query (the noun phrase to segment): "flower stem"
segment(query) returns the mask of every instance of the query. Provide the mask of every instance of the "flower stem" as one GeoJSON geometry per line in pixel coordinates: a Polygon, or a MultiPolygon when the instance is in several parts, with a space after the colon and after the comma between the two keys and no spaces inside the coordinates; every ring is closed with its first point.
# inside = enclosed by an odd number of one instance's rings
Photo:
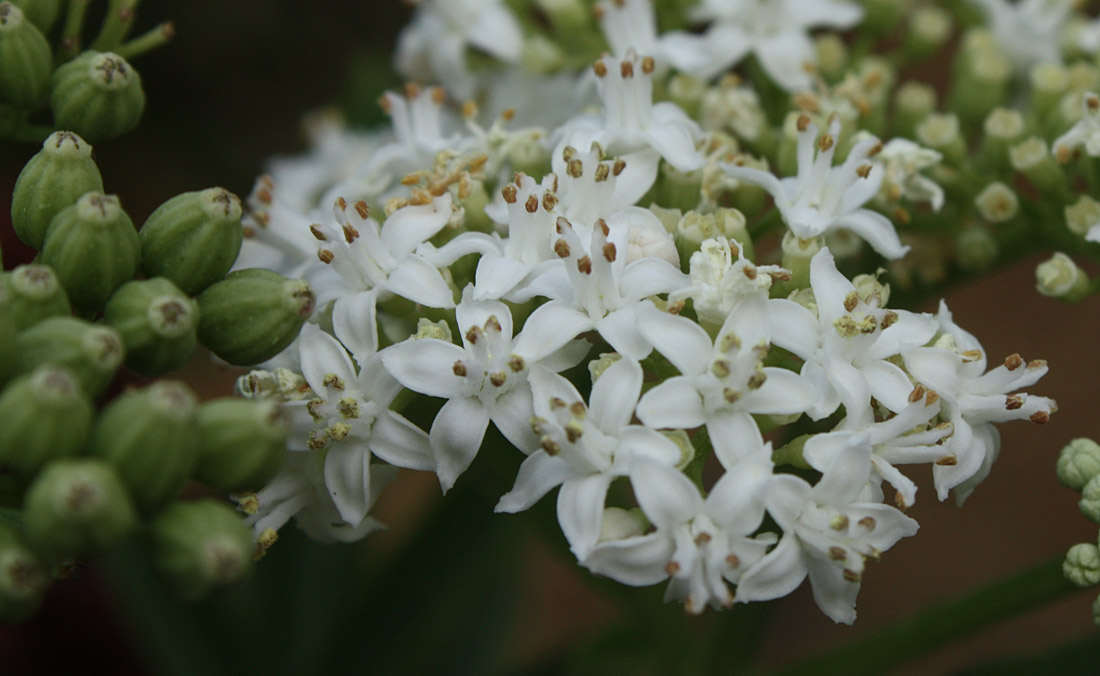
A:
{"type": "Polygon", "coordinates": [[[108,8],[106,17],[99,33],[92,44],[92,49],[99,51],[113,51],[125,38],[132,26],[136,10],[139,0],[111,0],[108,8]]]}
{"type": "Polygon", "coordinates": [[[853,676],[878,674],[1012,616],[1046,604],[1078,589],[1064,578],[1062,572],[1063,556],[1059,556],[963,596],[929,608],[899,622],[816,657],[805,660],[779,672],[778,676],[786,676],[843,674],[853,676]]]}
{"type": "Polygon", "coordinates": [[[55,66],[68,61],[81,52],[81,34],[83,29],[85,16],[90,0],[70,0],[55,61],[55,66]]]}
{"type": "Polygon", "coordinates": [[[164,45],[171,41],[175,34],[175,28],[173,22],[164,22],[142,35],[120,45],[115,49],[115,53],[127,60],[131,60],[135,57],[164,45]]]}

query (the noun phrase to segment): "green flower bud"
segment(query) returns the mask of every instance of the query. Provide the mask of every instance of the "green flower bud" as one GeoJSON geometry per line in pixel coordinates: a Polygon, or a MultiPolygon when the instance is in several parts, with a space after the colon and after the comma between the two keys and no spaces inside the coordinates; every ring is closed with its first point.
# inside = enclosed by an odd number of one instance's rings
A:
{"type": "Polygon", "coordinates": [[[101,175],[92,157],[92,146],[73,132],[59,131],[52,134],[45,140],[40,151],[26,163],[17,180],[12,197],[11,215],[13,227],[17,235],[24,243],[38,250],[42,249],[47,228],[54,217],[62,210],[74,204],[80,197],[89,192],[102,192],[103,186],[101,175]]]}
{"type": "Polygon", "coordinates": [[[130,497],[112,468],[96,458],[69,458],[52,462],[40,473],[28,489],[24,509],[24,519],[27,540],[35,551],[55,559],[87,556],[115,544],[131,532],[138,522],[130,497]]]}
{"type": "Polygon", "coordinates": [[[975,199],[974,203],[980,215],[987,221],[991,223],[1004,223],[1014,218],[1019,212],[1019,201],[1014,191],[1004,183],[995,181],[982,190],[975,199]]]}
{"type": "Polygon", "coordinates": [[[918,140],[924,145],[941,152],[948,161],[956,165],[960,164],[964,161],[966,154],[966,147],[960,131],[959,117],[952,113],[930,113],[916,127],[915,131],[918,140]]]}
{"type": "Polygon", "coordinates": [[[1072,232],[1083,237],[1094,226],[1100,223],[1100,203],[1087,195],[1081,195],[1073,205],[1065,207],[1064,214],[1068,229],[1072,232]]]}
{"type": "Polygon", "coordinates": [[[1051,258],[1036,267],[1036,288],[1040,294],[1056,298],[1068,302],[1077,302],[1089,295],[1089,278],[1066,254],[1057,251],[1051,258]]]}
{"type": "Polygon", "coordinates": [[[114,329],[71,317],[51,317],[19,333],[17,337],[17,350],[20,366],[23,371],[29,371],[42,364],[54,364],[68,368],[78,380],[83,390],[94,398],[98,397],[110,383],[125,356],[125,347],[119,334],[114,329]]]}
{"type": "Polygon", "coordinates": [[[50,106],[56,124],[62,128],[71,129],[89,139],[96,141],[114,138],[135,128],[140,120],[145,102],[139,74],[124,58],[109,52],[104,53],[88,50],[59,68],[53,73],[50,97],[50,106]]]}
{"type": "Polygon", "coordinates": [[[39,607],[41,600],[51,581],[48,569],[28,547],[18,532],[8,524],[0,522],[0,622],[19,622],[31,616],[39,607]]]}
{"type": "Polygon", "coordinates": [[[815,38],[815,49],[817,58],[818,68],[821,73],[828,81],[833,82],[840,80],[843,76],[848,64],[849,53],[845,42],[836,33],[825,33],[815,38]]]}
{"type": "Polygon", "coordinates": [[[898,87],[895,94],[895,105],[894,134],[912,139],[915,134],[916,126],[930,114],[936,110],[937,104],[937,91],[929,85],[914,81],[907,81],[898,87]]]}
{"type": "Polygon", "coordinates": [[[810,263],[813,257],[821,250],[823,243],[822,238],[803,239],[788,231],[784,236],[781,243],[782,253],[781,266],[792,272],[789,284],[782,289],[809,288],[809,279],[810,263]]]}
{"type": "Polygon", "coordinates": [[[669,80],[667,87],[668,97],[691,117],[697,119],[704,94],[707,90],[706,82],[688,74],[678,73],[669,80]]]}
{"type": "Polygon", "coordinates": [[[1041,63],[1032,67],[1029,73],[1033,105],[1037,114],[1043,118],[1050,114],[1059,104],[1060,100],[1070,88],[1070,82],[1069,73],[1065,66],[1055,63],[1041,63]]]}
{"type": "Polygon", "coordinates": [[[1082,490],[1082,498],[1078,504],[1079,508],[1086,517],[1095,522],[1100,523],[1100,474],[1091,478],[1082,490]]]}
{"type": "Polygon", "coordinates": [[[163,507],[183,489],[194,468],[199,448],[199,439],[196,423],[197,400],[191,390],[181,383],[170,381],[159,381],[144,389],[128,392],[115,399],[103,410],[98,421],[91,446],[91,453],[112,465],[128,489],[137,507],[147,513],[163,507]]]}
{"type": "Polygon", "coordinates": [[[23,330],[49,317],[58,316],[71,316],[71,310],[69,301],[56,275],[50,267],[38,264],[20,265],[10,272],[1,274],[3,285],[9,293],[9,301],[12,313],[11,320],[17,330],[23,330]]]}
{"type": "Polygon", "coordinates": [[[195,478],[210,487],[228,493],[239,493],[257,490],[266,484],[280,468],[286,451],[286,441],[289,425],[277,402],[252,400],[237,398],[224,398],[203,404],[198,410],[198,425],[200,441],[199,457],[194,473],[195,478]]]}
{"type": "Polygon", "coordinates": [[[151,562],[154,569],[175,594],[186,600],[197,599],[215,590],[232,584],[243,578],[251,569],[254,547],[250,531],[234,509],[211,499],[191,502],[176,502],[168,507],[152,521],[150,528],[151,562]]]}
{"type": "Polygon", "coordinates": [[[1052,194],[1056,196],[1067,194],[1067,182],[1065,173],[1050,153],[1048,145],[1041,137],[1032,136],[1012,147],[1010,151],[1010,160],[1014,169],[1024,174],[1032,184],[1042,192],[1052,194]]]}
{"type": "Polygon", "coordinates": [[[104,321],[120,333],[126,346],[126,366],[147,377],[154,377],[170,372],[184,365],[197,348],[198,304],[182,292],[167,279],[159,277],[148,280],[134,280],[122,285],[109,300],[104,309],[104,321]]]}
{"type": "Polygon", "coordinates": [[[950,36],[953,27],[951,14],[942,8],[931,5],[922,5],[913,11],[909,22],[908,31],[904,45],[905,53],[913,58],[924,58],[930,55],[944,45],[950,36]]]}
{"type": "Polygon", "coordinates": [[[1,2],[0,7],[0,102],[23,108],[35,107],[44,97],[49,84],[52,67],[52,55],[50,47],[42,33],[32,22],[26,19],[21,9],[10,2],[1,2]]]}
{"type": "Polygon", "coordinates": [[[1004,108],[995,108],[986,118],[983,124],[984,134],[982,142],[982,149],[984,154],[995,167],[1003,169],[1009,166],[1009,148],[1021,138],[1026,130],[1025,121],[1022,114],[1018,111],[1004,108]]]}
{"type": "Polygon", "coordinates": [[[702,170],[697,170],[686,172],[682,172],[667,162],[661,162],[657,188],[658,200],[662,206],[686,210],[696,207],[700,201],[700,193],[702,185],[702,170]]]}
{"type": "Polygon", "coordinates": [[[210,287],[198,297],[201,312],[199,339],[219,357],[234,365],[253,365],[270,359],[287,347],[297,336],[302,326],[314,310],[315,298],[309,283],[299,280],[291,280],[264,269],[237,270],[210,287]]]}
{"type": "Polygon", "coordinates": [[[212,188],[200,191],[184,193],[168,200],[152,213],[141,229],[142,269],[147,277],[163,276],[172,281],[187,295],[196,295],[215,282],[223,278],[235,262],[242,243],[241,204],[236,196],[221,188],[212,188]]]}
{"type": "Polygon", "coordinates": [[[1095,544],[1087,543],[1079,543],[1070,548],[1063,564],[1063,573],[1066,579],[1077,586],[1084,587],[1090,586],[1100,583],[1100,549],[1095,544]]]}
{"type": "Polygon", "coordinates": [[[130,218],[122,209],[117,197],[93,192],[82,196],[77,203],[59,212],[50,223],[40,260],[53,268],[75,307],[91,311],[99,310],[118,287],[136,276],[140,262],[141,242],[130,218]]]}
{"type": "Polygon", "coordinates": [[[58,17],[61,6],[61,0],[10,0],[13,4],[21,9],[26,19],[30,21],[44,34],[48,32],[58,17]]]}
{"type": "Polygon", "coordinates": [[[1062,449],[1056,464],[1056,470],[1059,481],[1064,485],[1076,491],[1081,491],[1092,478],[1100,473],[1100,445],[1088,438],[1079,438],[1072,441],[1062,449]]]}
{"type": "Polygon", "coordinates": [[[997,259],[999,255],[999,245],[994,237],[986,228],[979,226],[965,227],[958,235],[956,241],[956,259],[960,268],[968,272],[981,272],[989,269],[997,259]]]}
{"type": "Polygon", "coordinates": [[[94,417],[94,410],[90,400],[83,392],[75,377],[64,367],[44,365],[14,381],[0,393],[0,418],[4,423],[0,430],[0,466],[12,471],[20,478],[30,480],[48,461],[77,454],[86,445],[94,417]]]}

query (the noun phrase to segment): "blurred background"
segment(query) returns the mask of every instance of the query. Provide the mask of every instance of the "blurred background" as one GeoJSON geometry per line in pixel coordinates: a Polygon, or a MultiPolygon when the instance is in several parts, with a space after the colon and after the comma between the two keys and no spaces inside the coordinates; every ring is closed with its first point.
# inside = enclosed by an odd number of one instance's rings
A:
{"type": "MultiPolygon", "coordinates": [[[[76,580],[55,585],[40,615],[20,626],[0,626],[0,674],[112,673],[117,674],[338,673],[540,674],[545,673],[688,673],[695,644],[706,640],[730,661],[718,663],[718,673],[737,673],[738,653],[758,648],[769,666],[785,664],[874,630],[927,605],[1058,555],[1076,542],[1094,540],[1097,530],[1076,509],[1076,494],[1058,484],[1053,470],[1059,448],[1077,436],[1096,434],[1100,362],[1096,334],[1100,299],[1094,298],[1072,309],[1034,293],[1033,271],[1042,254],[1028,261],[947,295],[957,321],[983,341],[992,363],[1014,352],[1051,361],[1051,371],[1035,391],[1058,399],[1060,410],[1044,428],[1020,422],[1003,426],[1003,456],[963,509],[936,501],[929,476],[920,475],[920,498],[911,513],[922,525],[919,535],[902,541],[866,574],[854,628],[835,625],[818,611],[806,587],[781,602],[716,619],[683,617],[679,607],[660,604],[662,589],[633,590],[595,579],[572,560],[553,520],[553,498],[523,516],[491,515],[494,499],[509,488],[513,476],[479,462],[444,502],[433,475],[406,472],[384,495],[376,514],[391,527],[353,547],[309,543],[288,526],[249,584],[197,605],[185,607],[165,597],[132,551],[78,572],[76,580]],[[683,646],[684,670],[670,670],[649,655],[671,641],[683,646]]],[[[340,106],[356,124],[385,123],[375,101],[384,88],[398,85],[388,66],[394,39],[410,10],[398,0],[351,2],[344,0],[163,1],[142,5],[137,33],[170,18],[178,29],[174,43],[137,60],[147,93],[147,113],[138,131],[95,147],[108,192],[116,192],[137,224],[162,202],[180,192],[220,185],[243,197],[268,157],[303,151],[302,116],[321,107],[340,106]]],[[[1083,590],[1038,612],[1002,624],[898,670],[898,674],[950,674],[992,660],[1012,660],[1094,634],[1090,608],[1096,592],[1083,590]]],[[[0,220],[6,266],[26,260],[29,252],[10,239],[9,189],[35,146],[0,143],[0,220]]],[[[237,372],[221,371],[201,357],[192,364],[205,396],[227,395],[237,372]]]]}

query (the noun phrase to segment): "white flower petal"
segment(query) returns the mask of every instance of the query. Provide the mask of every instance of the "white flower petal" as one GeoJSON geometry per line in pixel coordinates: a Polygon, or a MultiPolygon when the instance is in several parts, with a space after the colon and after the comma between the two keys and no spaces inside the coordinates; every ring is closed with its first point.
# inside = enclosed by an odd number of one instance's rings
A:
{"type": "Polygon", "coordinates": [[[666,380],[643,395],[637,406],[637,416],[648,427],[656,429],[692,429],[702,425],[707,421],[701,398],[692,379],[685,376],[676,376],[666,380]]]}
{"type": "Polygon", "coordinates": [[[461,396],[463,387],[463,379],[453,374],[454,364],[466,357],[466,352],[456,345],[432,338],[426,338],[418,340],[410,340],[390,346],[379,353],[386,370],[404,386],[409,389],[424,394],[448,399],[461,396]]]}
{"type": "Polygon", "coordinates": [[[370,450],[376,455],[387,462],[396,466],[419,470],[434,470],[435,462],[428,434],[399,414],[386,410],[373,423],[369,442],[370,450]]]}
{"type": "Polygon", "coordinates": [[[500,498],[495,508],[496,512],[516,513],[527,510],[551,490],[569,479],[576,477],[576,471],[562,458],[550,456],[540,449],[531,454],[521,465],[512,489],[500,498]]]}
{"type": "Polygon", "coordinates": [[[429,434],[432,449],[436,459],[436,471],[444,493],[450,489],[456,480],[468,467],[478,452],[489,423],[489,413],[477,398],[459,397],[447,401],[437,414],[429,434]]]}

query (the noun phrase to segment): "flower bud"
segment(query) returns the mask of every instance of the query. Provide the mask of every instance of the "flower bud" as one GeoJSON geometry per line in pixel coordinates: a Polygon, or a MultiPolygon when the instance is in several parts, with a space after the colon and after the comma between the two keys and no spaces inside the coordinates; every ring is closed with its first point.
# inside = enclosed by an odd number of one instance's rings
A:
{"type": "Polygon", "coordinates": [[[668,79],[667,92],[669,99],[683,110],[693,119],[698,119],[703,97],[707,90],[707,83],[691,75],[683,73],[679,73],[668,79]]]}
{"type": "Polygon", "coordinates": [[[128,392],[115,399],[103,410],[97,423],[90,452],[112,465],[128,489],[137,507],[146,512],[155,511],[170,502],[184,487],[195,465],[199,444],[196,420],[197,401],[191,390],[181,383],[164,380],[143,389],[128,392]]]}
{"type": "Polygon", "coordinates": [[[20,8],[25,18],[31,22],[44,34],[48,33],[58,17],[61,6],[61,0],[11,0],[12,4],[20,8]]]}
{"type": "Polygon", "coordinates": [[[898,136],[909,138],[915,137],[917,125],[937,108],[937,94],[935,89],[929,85],[914,81],[907,81],[898,87],[895,94],[894,104],[895,114],[894,124],[895,132],[898,136]]]}
{"type": "Polygon", "coordinates": [[[166,585],[177,595],[186,600],[197,599],[215,590],[237,582],[250,571],[254,547],[250,531],[235,510],[225,504],[209,499],[190,502],[177,502],[169,506],[150,523],[151,564],[166,585]]]}
{"type": "Polygon", "coordinates": [[[919,141],[926,146],[942,153],[947,160],[956,165],[963,163],[966,153],[965,143],[960,132],[959,118],[953,113],[930,113],[916,127],[915,132],[919,141]]]}
{"type": "Polygon", "coordinates": [[[1073,205],[1065,207],[1064,215],[1068,229],[1072,232],[1083,237],[1088,233],[1090,229],[1100,223],[1100,203],[1087,195],[1081,195],[1073,205]]]}
{"type": "Polygon", "coordinates": [[[44,98],[49,84],[52,67],[52,55],[50,47],[39,28],[25,18],[23,11],[10,2],[0,2],[0,102],[22,108],[33,108],[44,98]]]}
{"type": "Polygon", "coordinates": [[[661,205],[670,208],[676,208],[685,210],[694,208],[699,205],[702,182],[702,170],[683,172],[666,162],[662,162],[660,166],[659,179],[657,185],[658,200],[661,205]]]}
{"type": "Polygon", "coordinates": [[[123,211],[116,196],[93,192],[83,196],[73,205],[59,212],[50,223],[40,260],[53,268],[75,307],[91,311],[99,310],[118,287],[135,277],[139,269],[141,245],[138,235],[129,216],[123,211]]]}
{"type": "Polygon", "coordinates": [[[961,269],[968,272],[981,272],[989,269],[996,261],[1000,252],[999,244],[993,236],[986,228],[979,226],[971,226],[963,229],[957,236],[955,253],[957,262],[961,269]]]}
{"type": "Polygon", "coordinates": [[[101,175],[92,157],[92,146],[73,132],[59,131],[50,135],[44,142],[40,151],[27,162],[17,179],[12,197],[12,225],[18,237],[29,246],[38,250],[42,249],[47,228],[54,217],[62,210],[74,204],[80,197],[89,192],[101,192],[103,188],[101,175]]]}
{"type": "Polygon", "coordinates": [[[1015,217],[1019,212],[1019,204],[1018,199],[1014,191],[1002,182],[995,181],[982,190],[975,199],[975,205],[979,213],[988,223],[1004,223],[1015,217]]]}
{"type": "Polygon", "coordinates": [[[289,425],[277,402],[251,400],[236,398],[225,398],[205,403],[199,408],[197,417],[200,442],[200,451],[193,477],[208,486],[227,493],[239,493],[257,490],[266,484],[280,468],[286,451],[286,441],[289,425]]]}
{"type": "Polygon", "coordinates": [[[983,124],[984,134],[982,144],[982,151],[992,164],[999,168],[1006,168],[1009,164],[1009,148],[1022,137],[1026,129],[1024,118],[1020,112],[1012,109],[1000,108],[995,108],[986,118],[983,124]]]}
{"type": "Polygon", "coordinates": [[[60,127],[73,130],[92,141],[111,139],[135,128],[140,120],[144,107],[145,99],[138,73],[124,58],[109,52],[104,53],[88,50],[60,67],[53,73],[50,97],[50,106],[56,124],[60,127]]]}
{"type": "Polygon", "coordinates": [[[1032,184],[1042,192],[1058,196],[1065,194],[1067,184],[1066,175],[1049,151],[1048,145],[1041,137],[1032,136],[1012,147],[1010,151],[1010,160],[1014,169],[1024,174],[1032,184]]]}
{"type": "Polygon", "coordinates": [[[1071,547],[1063,564],[1063,574],[1067,580],[1076,585],[1082,587],[1092,586],[1100,582],[1100,549],[1095,544],[1087,543],[1080,543],[1071,547]]]}
{"type": "Polygon", "coordinates": [[[1086,517],[1095,522],[1100,523],[1100,478],[1100,474],[1091,478],[1082,490],[1082,497],[1078,504],[1079,508],[1086,517]]]}
{"type": "Polygon", "coordinates": [[[609,507],[604,510],[599,538],[599,542],[605,542],[621,540],[643,534],[646,524],[630,511],[615,507],[609,507]]]}
{"type": "Polygon", "coordinates": [[[64,290],[52,269],[47,266],[38,264],[20,265],[10,272],[2,273],[3,285],[7,291],[12,314],[11,320],[16,330],[23,330],[49,317],[71,315],[71,308],[64,290]]]}
{"type": "Polygon", "coordinates": [[[836,33],[825,33],[815,38],[815,49],[819,71],[829,82],[836,82],[842,78],[847,67],[849,55],[845,42],[836,33]]]}
{"type": "Polygon", "coordinates": [[[788,287],[783,287],[786,289],[809,288],[810,261],[822,248],[822,238],[803,239],[789,231],[784,234],[781,245],[782,251],[781,266],[791,272],[791,279],[788,287]]]}
{"type": "Polygon", "coordinates": [[[1079,438],[1072,441],[1063,448],[1056,463],[1056,470],[1059,481],[1064,485],[1076,491],[1081,491],[1089,481],[1100,473],[1100,445],[1088,438],[1079,438]]]}
{"type": "Polygon", "coordinates": [[[114,329],[71,317],[51,317],[19,333],[17,337],[17,352],[21,369],[27,372],[42,364],[53,364],[68,368],[80,383],[82,390],[95,399],[106,389],[125,356],[125,347],[119,334],[114,329]]]}
{"type": "Polygon", "coordinates": [[[37,610],[44,594],[51,582],[48,569],[27,545],[18,532],[10,525],[0,522],[0,622],[16,622],[26,619],[37,610]]]}
{"type": "Polygon", "coordinates": [[[0,428],[0,466],[13,471],[20,479],[29,480],[48,462],[57,458],[75,455],[84,448],[91,430],[94,416],[93,406],[74,376],[66,368],[49,365],[44,365],[10,383],[0,395],[0,419],[5,423],[0,428]]]}
{"type": "Polygon", "coordinates": [[[51,462],[36,478],[27,491],[24,510],[24,519],[27,540],[35,551],[54,559],[87,556],[115,544],[134,529],[137,519],[130,497],[112,468],[100,460],[92,458],[69,458],[51,462]]]}
{"type": "Polygon", "coordinates": [[[134,280],[122,285],[107,302],[104,311],[104,321],[119,332],[126,347],[126,366],[147,377],[154,377],[170,372],[184,365],[197,348],[198,304],[165,278],[158,277],[150,280],[134,280]]]}
{"type": "Polygon", "coordinates": [[[1056,298],[1068,302],[1076,302],[1089,295],[1089,280],[1086,274],[1065,254],[1061,252],[1055,252],[1051,258],[1036,267],[1036,288],[1040,294],[1056,298]]]}
{"type": "Polygon", "coordinates": [[[229,274],[225,279],[210,286],[198,298],[201,311],[199,339],[219,357],[234,365],[254,365],[270,359],[287,347],[297,336],[302,326],[314,310],[315,296],[306,281],[288,279],[268,270],[260,269],[243,269],[229,274]]]}
{"type": "Polygon", "coordinates": [[[223,278],[235,261],[242,245],[241,204],[236,196],[220,187],[180,194],[161,205],[149,216],[141,230],[142,268],[146,277],[160,276],[169,279],[188,295],[196,295],[215,282],[223,278]]]}
{"type": "Polygon", "coordinates": [[[1054,63],[1039,63],[1032,67],[1029,73],[1032,101],[1036,112],[1040,119],[1045,119],[1059,104],[1062,98],[1070,88],[1070,82],[1068,70],[1062,64],[1054,63]]]}
{"type": "Polygon", "coordinates": [[[915,59],[922,59],[930,55],[944,45],[949,37],[953,28],[951,14],[942,8],[932,5],[921,5],[913,10],[908,26],[908,33],[905,40],[904,49],[906,54],[915,59]]]}

